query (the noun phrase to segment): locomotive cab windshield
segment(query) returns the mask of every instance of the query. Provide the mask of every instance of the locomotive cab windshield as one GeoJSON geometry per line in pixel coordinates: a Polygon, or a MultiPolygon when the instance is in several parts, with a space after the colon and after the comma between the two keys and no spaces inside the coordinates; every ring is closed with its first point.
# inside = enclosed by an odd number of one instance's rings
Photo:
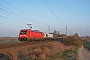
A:
{"type": "Polygon", "coordinates": [[[22,30],[21,29],[20,34],[26,34],[27,32],[27,30],[22,30]]]}

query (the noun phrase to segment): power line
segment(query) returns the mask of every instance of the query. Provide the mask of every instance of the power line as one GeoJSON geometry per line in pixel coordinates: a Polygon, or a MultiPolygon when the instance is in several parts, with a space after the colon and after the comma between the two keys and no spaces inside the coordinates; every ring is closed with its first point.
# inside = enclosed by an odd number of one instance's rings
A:
{"type": "MultiPolygon", "coordinates": [[[[15,14],[19,16],[17,17],[21,17],[31,21],[31,20],[35,22],[36,22],[36,21],[26,17],[14,12],[13,10],[12,12],[11,10],[4,7],[6,9],[11,11],[9,13],[11,13],[15,15],[15,14]]],[[[17,10],[23,13],[24,14],[28,15],[29,17],[29,15],[15,7],[11,5],[3,0],[2,0],[3,2],[12,7],[12,8],[17,10]]],[[[42,25],[38,24],[41,26],[45,23],[42,23],[42,25]]],[[[38,9],[39,13],[41,12],[39,10],[38,9]]],[[[36,9],[37,9],[37,8],[36,7],[36,9]]],[[[8,12],[8,11],[7,10],[7,12],[8,12]]],[[[42,14],[43,13],[41,13],[41,14],[42,14]]],[[[43,14],[43,16],[44,16],[44,15],[43,14]]],[[[34,19],[34,18],[33,17],[33,19],[34,19]]],[[[48,23],[48,25],[49,25],[49,24],[48,23]]],[[[45,27],[46,27],[46,26],[45,25],[45,27]]],[[[52,27],[52,26],[51,25],[51,27],[52,27]]],[[[55,29],[54,28],[54,30],[55,30],[55,29]]]]}
{"type": "MultiPolygon", "coordinates": [[[[30,19],[23,16],[15,12],[12,13],[11,11],[8,11],[2,8],[0,8],[0,10],[2,10],[15,16],[25,18],[25,19],[29,19],[30,21],[30,19]],[[17,15],[18,15],[19,16],[17,16],[17,15]]],[[[33,21],[33,20],[32,19],[32,21],[33,21]]]]}
{"type": "Polygon", "coordinates": [[[26,13],[15,7],[3,0],[2,1],[13,8],[14,8],[19,11],[22,12],[22,13],[28,15],[26,16],[32,17],[26,13]]]}
{"type": "MultiPolygon", "coordinates": [[[[11,12],[4,9],[0,8],[2,10],[12,14],[13,15],[14,14],[16,17],[15,13],[16,14],[21,17],[25,17],[21,15],[17,13],[13,12],[14,13],[11,12]]],[[[29,18],[26,17],[24,18],[30,20],[29,18]]],[[[6,9],[10,10],[7,8],[6,8],[6,9]]],[[[40,26],[42,26],[41,24],[40,26]]],[[[32,21],[33,21],[33,20],[32,19],[32,21]]]]}
{"type": "Polygon", "coordinates": [[[0,8],[2,10],[8,12],[7,10],[0,8]]]}
{"type": "MultiPolygon", "coordinates": [[[[18,21],[18,20],[7,17],[3,16],[0,16],[1,17],[14,21],[25,24],[26,26],[27,23],[22,21],[18,21]]],[[[38,27],[38,25],[35,26],[38,27]]],[[[40,27],[40,26],[39,25],[39,27],[40,27]]],[[[44,27],[43,26],[43,28],[44,28],[44,27]]]]}
{"type": "Polygon", "coordinates": [[[20,21],[10,18],[4,16],[0,16],[1,17],[11,20],[16,21],[22,23],[27,24],[27,23],[20,21]]]}
{"type": "Polygon", "coordinates": [[[2,7],[8,10],[9,10],[9,9],[1,5],[0,6],[2,7]]]}
{"type": "MultiPolygon", "coordinates": [[[[24,14],[25,14],[30,17],[31,16],[17,8],[8,3],[3,0],[2,1],[7,4],[13,8],[14,8],[24,14]]],[[[33,19],[36,19],[34,18],[32,16],[33,19]]],[[[44,23],[43,22],[43,24],[44,24],[44,23]]]]}
{"type": "MultiPolygon", "coordinates": [[[[24,15],[25,13],[28,17],[29,15],[15,7],[8,3],[3,0],[2,0],[3,2],[15,9],[23,13],[24,15]]],[[[44,27],[45,23],[41,23],[43,24],[39,26],[42,26],[43,25],[44,27]]],[[[26,18],[29,20],[30,20],[29,18],[25,17],[26,18]]],[[[36,22],[37,21],[33,20],[32,21],[36,22]]],[[[39,22],[38,22],[38,23],[42,24],[39,22]]],[[[8,8],[8,10],[9,10],[9,9],[8,8]]],[[[34,19],[34,18],[33,17],[33,19],[34,19]]]]}
{"type": "MultiPolygon", "coordinates": [[[[47,21],[53,25],[49,20],[49,19],[46,18],[44,14],[39,11],[32,3],[28,0],[29,3],[41,14],[47,21]]],[[[51,27],[54,29],[56,28],[51,27]]]]}
{"type": "MultiPolygon", "coordinates": [[[[21,15],[13,11],[12,11],[11,10],[1,5],[0,6],[1,6],[6,9],[8,9],[6,10],[3,9],[3,10],[9,12],[7,11],[8,10],[11,11],[10,13],[17,14],[19,16],[23,16],[21,17],[26,18],[30,20],[34,21],[34,20],[21,15]]],[[[14,7],[6,2],[2,0],[2,1],[10,6],[23,13],[24,15],[25,13],[18,9],[14,7]]]]}
{"type": "MultiPolygon", "coordinates": [[[[12,20],[23,23],[25,23],[14,19],[3,16],[0,16],[1,17],[6,18],[12,20]]],[[[9,13],[10,12],[1,8],[0,9],[9,13]]],[[[36,23],[36,28],[38,26],[36,23]]],[[[27,24],[26,22],[25,24],[27,24]]],[[[40,26],[42,26],[41,24],[40,26]]],[[[44,28],[44,27],[43,26],[43,28],[44,28]]]]}
{"type": "Polygon", "coordinates": [[[43,0],[44,2],[52,13],[56,18],[58,20],[64,25],[60,20],[55,14],[49,6],[45,1],[46,0],[43,0]]]}

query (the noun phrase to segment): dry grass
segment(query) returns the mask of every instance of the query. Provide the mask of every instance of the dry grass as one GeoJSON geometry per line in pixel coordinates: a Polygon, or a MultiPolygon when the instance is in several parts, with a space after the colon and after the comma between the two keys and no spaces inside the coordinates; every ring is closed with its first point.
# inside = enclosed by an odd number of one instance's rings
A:
{"type": "Polygon", "coordinates": [[[65,39],[64,39],[62,43],[69,46],[72,45],[77,47],[81,47],[82,45],[82,41],[79,37],[73,36],[69,36],[65,39]]]}
{"type": "MultiPolygon", "coordinates": [[[[56,55],[61,54],[61,51],[67,50],[71,50],[72,48],[72,50],[76,47],[72,46],[67,46],[57,41],[51,41],[53,42],[43,43],[37,45],[29,46],[31,45],[21,46],[15,47],[3,49],[0,49],[0,53],[2,53],[9,56],[11,59],[12,60],[18,60],[27,58],[31,59],[35,59],[38,58],[42,60],[42,59],[45,60],[46,60],[56,55]]],[[[57,60],[58,60],[58,59],[57,58],[57,60]]]]}

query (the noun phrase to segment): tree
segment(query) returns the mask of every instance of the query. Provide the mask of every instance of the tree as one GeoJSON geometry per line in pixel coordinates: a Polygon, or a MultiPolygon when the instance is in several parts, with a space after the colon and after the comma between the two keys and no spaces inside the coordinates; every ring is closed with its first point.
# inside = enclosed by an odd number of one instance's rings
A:
{"type": "Polygon", "coordinates": [[[79,37],[78,33],[75,33],[74,36],[79,37]]]}

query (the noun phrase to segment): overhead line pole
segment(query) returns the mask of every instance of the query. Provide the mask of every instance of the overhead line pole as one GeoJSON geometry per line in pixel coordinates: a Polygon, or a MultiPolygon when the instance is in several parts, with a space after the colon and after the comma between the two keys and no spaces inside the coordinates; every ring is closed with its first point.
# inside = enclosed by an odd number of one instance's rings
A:
{"type": "Polygon", "coordinates": [[[80,35],[80,26],[77,26],[78,32],[79,37],[80,35]]]}
{"type": "Polygon", "coordinates": [[[50,26],[48,24],[48,28],[50,34],[50,26]]]}
{"type": "Polygon", "coordinates": [[[66,27],[66,36],[67,34],[67,25],[66,27]]]}

